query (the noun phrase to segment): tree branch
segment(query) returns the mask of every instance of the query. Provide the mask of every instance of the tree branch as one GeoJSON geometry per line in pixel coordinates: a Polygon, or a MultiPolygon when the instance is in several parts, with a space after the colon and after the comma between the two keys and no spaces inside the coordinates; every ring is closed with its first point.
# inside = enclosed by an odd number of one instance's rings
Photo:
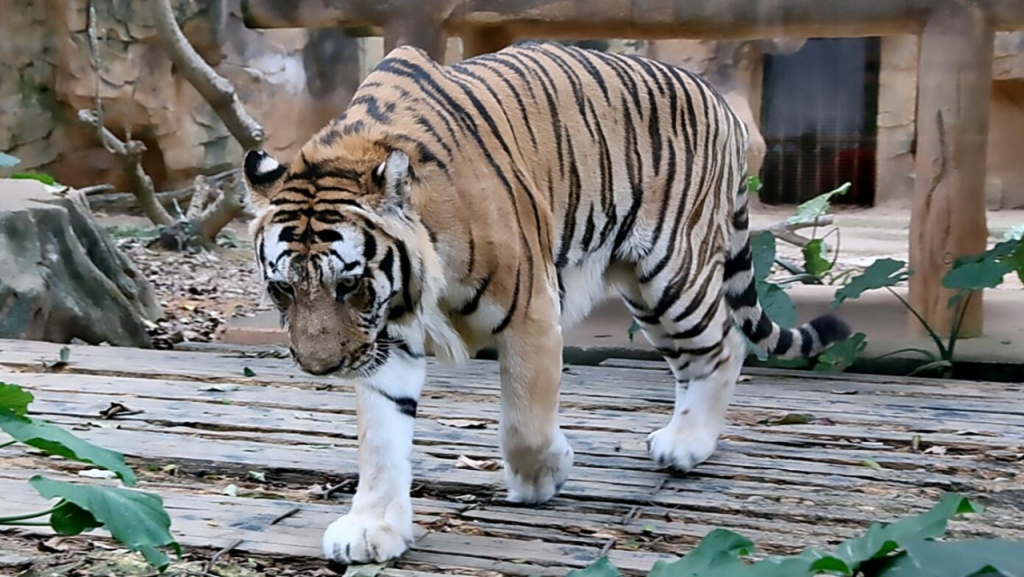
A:
{"type": "Polygon", "coordinates": [[[83,124],[92,127],[105,148],[119,158],[128,177],[131,189],[143,211],[151,221],[158,225],[168,225],[174,220],[165,208],[157,201],[154,184],[141,165],[141,158],[146,149],[144,143],[134,140],[122,141],[105,127],[101,125],[100,118],[94,110],[83,109],[78,111],[78,121],[83,124]]]}
{"type": "Polygon", "coordinates": [[[777,238],[785,241],[802,248],[812,240],[795,233],[796,230],[807,228],[828,226],[833,224],[834,220],[833,216],[829,215],[817,217],[816,221],[796,223],[794,224],[784,221],[765,227],[752,228],[750,231],[751,236],[765,232],[770,232],[777,238]]]}
{"type": "Polygon", "coordinates": [[[158,34],[170,58],[182,74],[211,106],[225,124],[230,132],[245,149],[257,149],[262,146],[265,136],[264,128],[249,115],[239,100],[231,82],[220,75],[201,58],[185,37],[177,23],[170,0],[152,0],[150,3],[158,34]]]}

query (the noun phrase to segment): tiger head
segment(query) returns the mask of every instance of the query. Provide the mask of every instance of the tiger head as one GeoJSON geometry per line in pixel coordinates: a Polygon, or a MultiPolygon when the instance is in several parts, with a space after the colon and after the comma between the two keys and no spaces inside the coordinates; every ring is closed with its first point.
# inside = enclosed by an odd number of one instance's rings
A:
{"type": "Polygon", "coordinates": [[[372,375],[386,360],[393,347],[405,345],[387,330],[388,323],[415,315],[425,284],[424,263],[430,241],[410,205],[411,161],[405,152],[378,142],[348,138],[348,142],[326,147],[311,140],[286,167],[262,150],[247,151],[243,164],[244,181],[248,190],[248,202],[257,215],[250,226],[259,271],[289,333],[292,357],[306,372],[318,375],[332,373],[353,377],[372,375]]]}

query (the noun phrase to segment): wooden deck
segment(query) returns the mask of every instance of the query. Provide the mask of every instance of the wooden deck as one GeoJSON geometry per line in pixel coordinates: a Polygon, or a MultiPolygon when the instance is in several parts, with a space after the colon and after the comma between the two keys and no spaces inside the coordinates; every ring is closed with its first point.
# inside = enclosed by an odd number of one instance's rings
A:
{"type": "MultiPolygon", "coordinates": [[[[752,538],[763,553],[791,553],[808,545],[827,546],[867,528],[869,523],[924,511],[946,490],[956,490],[989,506],[984,515],[951,524],[954,534],[1024,538],[1024,387],[1016,385],[749,371],[742,381],[730,413],[731,423],[716,455],[688,476],[675,477],[655,469],[645,453],[645,435],[668,417],[673,393],[668,371],[660,364],[629,362],[566,369],[563,392],[564,428],[577,453],[577,465],[560,498],[535,510],[506,505],[497,464],[497,366],[490,361],[475,361],[461,370],[432,365],[416,429],[414,505],[421,535],[414,550],[384,572],[390,575],[468,574],[560,575],[589,563],[605,552],[627,573],[645,573],[656,559],[686,552],[711,529],[724,526],[752,538]],[[794,412],[811,416],[785,425],[776,422],[794,412]]],[[[172,529],[184,546],[219,549],[239,540],[236,551],[277,556],[319,557],[321,530],[347,507],[355,483],[344,484],[327,499],[308,490],[312,485],[333,486],[356,475],[356,426],[351,385],[303,374],[288,361],[233,352],[166,352],[75,346],[65,369],[48,371],[41,362],[58,358],[59,344],[0,340],[0,380],[27,386],[36,396],[33,412],[74,430],[77,435],[125,454],[140,473],[140,488],[161,492],[173,519],[172,529]],[[116,403],[138,413],[107,419],[99,414],[116,403]],[[229,483],[238,486],[238,497],[223,494],[229,483]],[[265,484],[246,476],[251,471],[265,474],[265,484]]],[[[36,510],[43,503],[23,481],[37,469],[68,479],[80,468],[70,463],[34,457],[13,446],[0,451],[0,492],[5,512],[36,510]]]]}

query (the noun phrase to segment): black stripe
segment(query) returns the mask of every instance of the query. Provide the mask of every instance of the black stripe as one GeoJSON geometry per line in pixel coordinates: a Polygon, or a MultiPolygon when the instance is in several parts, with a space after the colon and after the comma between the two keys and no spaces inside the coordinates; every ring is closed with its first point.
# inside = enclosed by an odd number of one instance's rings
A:
{"type": "Polygon", "coordinates": [[[498,334],[504,330],[509,325],[514,314],[518,306],[520,291],[520,283],[521,269],[517,266],[515,283],[510,306],[505,316],[499,324],[492,330],[492,334],[498,334]]]}
{"type": "Polygon", "coordinates": [[[489,286],[493,278],[489,275],[484,278],[482,282],[475,292],[472,298],[454,312],[460,315],[467,316],[473,314],[478,309],[481,298],[489,286]]]}
{"type": "Polygon", "coordinates": [[[394,403],[400,413],[409,417],[414,418],[416,417],[418,406],[418,402],[415,398],[403,396],[397,397],[391,395],[380,389],[375,389],[383,396],[394,403]]]}

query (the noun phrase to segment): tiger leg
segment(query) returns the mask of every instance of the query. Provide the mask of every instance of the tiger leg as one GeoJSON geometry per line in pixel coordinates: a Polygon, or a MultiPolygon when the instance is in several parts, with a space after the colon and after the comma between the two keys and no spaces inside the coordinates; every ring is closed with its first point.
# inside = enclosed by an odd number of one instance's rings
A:
{"type": "Polygon", "coordinates": [[[322,541],[324,556],[342,564],[381,562],[398,557],[413,544],[413,518],[410,494],[412,478],[411,459],[414,421],[418,399],[425,379],[426,362],[422,355],[412,356],[393,352],[388,360],[373,376],[356,386],[357,401],[359,480],[349,513],[337,519],[325,531],[322,541]]]}
{"type": "Polygon", "coordinates": [[[557,301],[551,303],[549,294],[530,303],[530,315],[520,319],[503,333],[498,343],[501,383],[501,417],[499,428],[502,454],[505,462],[504,474],[508,491],[507,502],[538,504],[548,501],[559,491],[569,475],[575,456],[558,422],[559,393],[562,371],[562,338],[558,315],[557,301]]]}
{"type": "Polygon", "coordinates": [[[650,434],[647,440],[651,456],[659,466],[668,467],[684,472],[690,471],[713,454],[725,425],[725,414],[742,367],[745,354],[745,345],[741,335],[733,327],[728,309],[721,295],[720,276],[709,270],[703,276],[704,288],[689,292],[693,295],[685,302],[676,303],[659,315],[654,312],[656,299],[643,295],[639,285],[619,290],[646,338],[665,358],[675,378],[674,411],[668,424],[650,434]]]}

